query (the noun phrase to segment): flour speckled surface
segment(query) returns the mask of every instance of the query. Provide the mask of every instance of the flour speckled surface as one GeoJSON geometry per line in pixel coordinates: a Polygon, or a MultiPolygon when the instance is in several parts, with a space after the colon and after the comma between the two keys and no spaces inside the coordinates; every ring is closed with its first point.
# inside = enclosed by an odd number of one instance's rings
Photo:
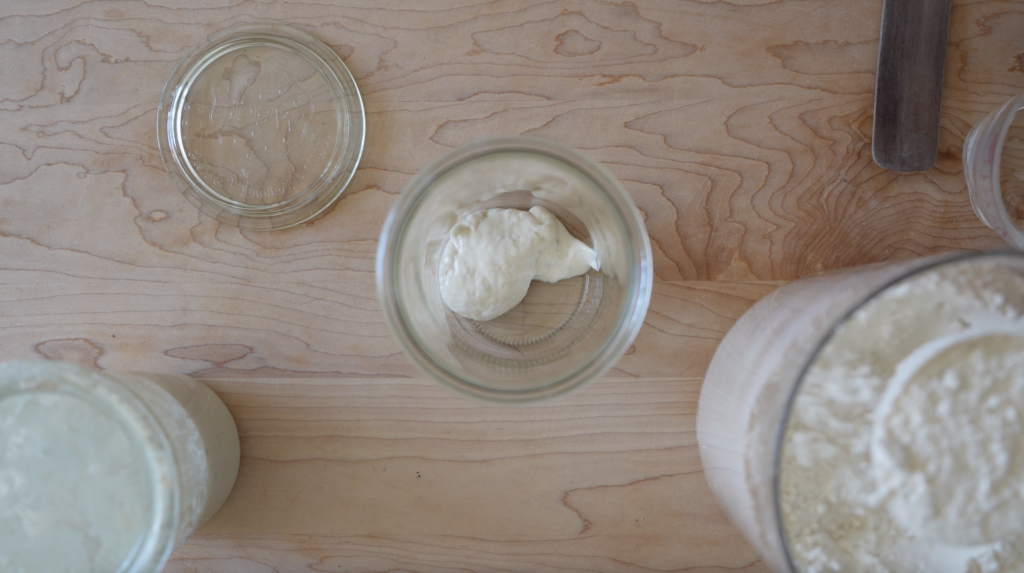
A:
{"type": "Polygon", "coordinates": [[[1024,571],[1024,440],[1021,429],[1024,401],[1024,277],[993,265],[953,265],[914,277],[878,296],[853,315],[824,347],[809,372],[794,405],[784,444],[780,476],[782,514],[794,559],[808,573],[835,571],[854,572],[987,573],[1024,571]]]}

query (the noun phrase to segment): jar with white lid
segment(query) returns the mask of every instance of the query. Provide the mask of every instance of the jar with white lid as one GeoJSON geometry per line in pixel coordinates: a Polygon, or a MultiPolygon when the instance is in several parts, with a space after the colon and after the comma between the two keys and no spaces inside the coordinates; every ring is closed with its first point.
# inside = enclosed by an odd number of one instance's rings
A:
{"type": "Polygon", "coordinates": [[[44,361],[19,361],[0,364],[0,570],[15,573],[153,573],[161,570],[172,552],[222,505],[233,486],[239,465],[239,442],[236,426],[225,405],[208,387],[186,376],[127,372],[106,372],[64,363],[44,361]]]}

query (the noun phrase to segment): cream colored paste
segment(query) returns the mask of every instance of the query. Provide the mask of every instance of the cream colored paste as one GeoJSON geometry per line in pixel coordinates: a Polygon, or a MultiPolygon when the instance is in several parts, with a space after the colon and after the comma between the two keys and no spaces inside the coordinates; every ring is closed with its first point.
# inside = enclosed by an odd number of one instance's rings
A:
{"type": "Polygon", "coordinates": [[[572,236],[561,222],[544,207],[536,206],[527,211],[512,209],[490,209],[473,213],[454,226],[442,254],[439,269],[439,277],[442,300],[456,314],[479,321],[494,319],[515,307],[527,294],[531,281],[536,280],[552,283],[586,273],[591,268],[598,270],[600,266],[596,253],[592,248],[572,236]]]}

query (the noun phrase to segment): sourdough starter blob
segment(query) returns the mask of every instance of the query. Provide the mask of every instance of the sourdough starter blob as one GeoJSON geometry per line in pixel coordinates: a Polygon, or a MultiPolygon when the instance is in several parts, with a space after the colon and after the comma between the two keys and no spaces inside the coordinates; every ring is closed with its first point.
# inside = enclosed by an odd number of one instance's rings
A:
{"type": "Polygon", "coordinates": [[[918,275],[880,294],[856,312],[821,350],[797,395],[784,438],[780,474],[780,507],[793,559],[803,572],[986,573],[1024,571],[1024,318],[1024,278],[998,265],[952,265],[918,275]]]}
{"type": "Polygon", "coordinates": [[[456,314],[479,321],[491,320],[514,308],[526,295],[532,279],[552,283],[586,273],[591,268],[600,269],[595,251],[571,235],[560,221],[544,207],[536,206],[527,211],[495,208],[472,213],[456,225],[451,231],[439,265],[441,299],[456,314]]]}

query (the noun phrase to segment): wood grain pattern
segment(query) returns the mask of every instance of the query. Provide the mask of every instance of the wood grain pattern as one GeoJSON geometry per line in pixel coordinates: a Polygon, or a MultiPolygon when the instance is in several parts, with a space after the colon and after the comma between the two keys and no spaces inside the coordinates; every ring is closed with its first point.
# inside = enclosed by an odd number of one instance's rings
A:
{"type": "Polygon", "coordinates": [[[0,359],[49,357],[110,368],[188,373],[209,380],[239,420],[244,455],[238,485],[222,511],[176,552],[167,571],[763,571],[764,567],[720,514],[701,473],[692,430],[699,382],[718,342],[740,313],[783,282],[824,270],[949,251],[1000,246],[999,238],[977,220],[968,202],[959,156],[970,126],[1024,87],[1023,4],[998,1],[953,2],[936,166],[912,175],[884,171],[871,161],[870,134],[881,3],[801,0],[481,1],[42,0],[0,3],[0,359]],[[452,395],[421,378],[391,338],[378,307],[372,271],[378,232],[392,201],[412,175],[442,152],[476,138],[511,133],[547,137],[577,147],[603,163],[621,180],[644,213],[654,249],[657,281],[648,318],[633,347],[606,379],[551,405],[514,409],[489,408],[452,395]],[[209,34],[236,22],[287,23],[323,39],[345,59],[365,97],[368,131],[363,163],[336,209],[315,223],[275,233],[243,232],[203,217],[173,188],[155,148],[155,108],[164,82],[179,57],[209,34]]]}
{"type": "Polygon", "coordinates": [[[709,566],[757,570],[755,557],[723,517],[701,474],[693,427],[699,378],[606,382],[551,405],[516,409],[496,408],[462,400],[453,402],[447,391],[427,381],[390,379],[214,381],[210,384],[232,404],[246,453],[236,489],[223,509],[203,528],[203,534],[183,548],[172,570],[224,571],[254,543],[261,551],[247,559],[240,571],[254,562],[288,572],[304,566],[316,570],[401,570],[644,571],[709,566]]]}

